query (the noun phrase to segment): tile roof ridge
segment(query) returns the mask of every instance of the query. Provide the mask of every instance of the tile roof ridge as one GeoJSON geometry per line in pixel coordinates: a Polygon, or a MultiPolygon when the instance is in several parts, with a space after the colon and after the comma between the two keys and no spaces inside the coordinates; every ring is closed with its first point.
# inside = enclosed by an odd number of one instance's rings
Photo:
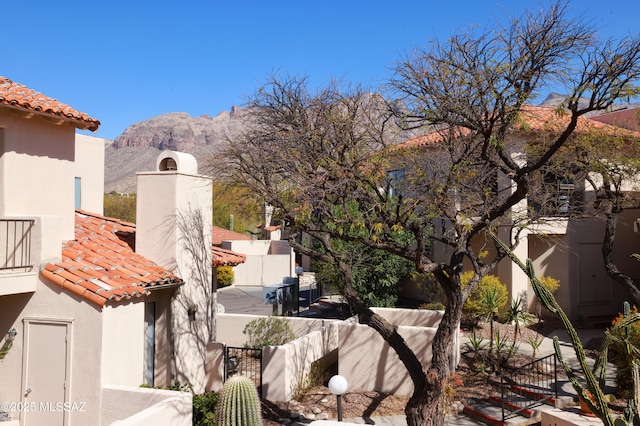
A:
{"type": "Polygon", "coordinates": [[[83,216],[94,218],[123,225],[129,227],[135,227],[136,225],[135,223],[116,218],[106,216],[96,213],[80,209],[75,209],[76,214],[83,216]]]}

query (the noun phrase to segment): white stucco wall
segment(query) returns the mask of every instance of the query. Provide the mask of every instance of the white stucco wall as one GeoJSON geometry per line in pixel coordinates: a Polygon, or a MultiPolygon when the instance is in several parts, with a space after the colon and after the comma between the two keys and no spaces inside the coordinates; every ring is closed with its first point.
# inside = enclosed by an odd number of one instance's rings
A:
{"type": "MultiPolygon", "coordinates": [[[[186,173],[181,170],[181,164],[186,164],[188,173],[194,171],[194,161],[183,161],[189,154],[175,155],[164,151],[158,156],[177,159],[178,170],[142,172],[137,174],[137,213],[136,252],[180,276],[185,284],[178,289],[172,303],[171,325],[175,355],[175,380],[193,385],[194,392],[201,393],[206,387],[206,346],[209,341],[213,323],[212,300],[211,217],[212,208],[211,179],[205,176],[186,173]],[[188,312],[193,305],[197,308],[195,319],[189,319],[188,312]]],[[[163,162],[158,160],[157,168],[163,162]]]]}
{"type": "Polygon", "coordinates": [[[188,426],[192,425],[192,397],[191,393],[165,390],[142,388],[133,388],[122,386],[107,386],[102,390],[103,402],[100,425],[132,426],[137,425],[173,426],[175,425],[188,426]]]}
{"type": "Polygon", "coordinates": [[[81,209],[87,211],[102,215],[104,202],[104,172],[105,168],[104,161],[105,145],[106,139],[80,134],[75,134],[75,177],[81,178],[81,209]]]}
{"type": "Polygon", "coordinates": [[[310,332],[291,342],[280,346],[268,346],[263,349],[262,360],[262,397],[270,401],[288,401],[294,398],[297,392],[305,387],[305,382],[312,371],[312,366],[314,362],[333,355],[335,360],[339,344],[338,331],[340,321],[326,323],[324,327],[310,332]]]}
{"type": "MultiPolygon", "coordinates": [[[[252,321],[261,318],[265,316],[254,315],[222,313],[217,315],[217,340],[228,346],[242,347],[247,341],[247,337],[243,331],[247,324],[252,321]]],[[[330,323],[336,322],[338,320],[316,319],[297,317],[282,317],[287,319],[296,337],[301,337],[330,323]]]]}
{"type": "Polygon", "coordinates": [[[75,128],[67,122],[57,126],[50,120],[37,115],[27,119],[9,109],[4,108],[0,110],[0,150],[4,153],[0,158],[0,217],[27,215],[51,215],[61,217],[60,227],[63,239],[72,239],[74,234],[74,182],[75,168],[74,164],[75,128]]]}
{"type": "MultiPolygon", "coordinates": [[[[346,378],[350,391],[358,390],[375,391],[392,394],[411,395],[413,386],[405,366],[401,363],[397,355],[375,330],[365,325],[343,322],[339,329],[338,366],[338,373],[346,378]]],[[[397,326],[398,333],[402,336],[420,360],[425,369],[430,365],[432,356],[431,345],[437,329],[424,327],[397,326]]]]}
{"type": "Polygon", "coordinates": [[[261,240],[240,240],[236,241],[223,241],[221,245],[222,248],[247,255],[245,262],[234,267],[234,284],[237,286],[269,286],[283,283],[285,278],[295,276],[295,257],[294,252],[290,245],[285,241],[261,240]]]}
{"type": "Polygon", "coordinates": [[[119,303],[114,306],[106,305],[103,309],[102,355],[101,371],[102,385],[110,385],[139,386],[144,383],[145,335],[145,309],[144,302],[140,299],[135,299],[127,303],[119,303]]]}
{"type": "MultiPolygon", "coordinates": [[[[65,292],[51,284],[45,283],[38,279],[36,292],[32,294],[23,294],[0,297],[0,328],[5,331],[14,328],[19,332],[13,346],[6,357],[0,363],[0,374],[3,378],[0,382],[0,398],[4,401],[30,401],[22,398],[24,390],[31,385],[23,381],[23,374],[27,365],[23,357],[26,343],[24,318],[38,320],[63,320],[71,322],[70,335],[71,341],[69,383],[69,402],[83,403],[84,411],[73,412],[69,413],[71,424],[98,424],[98,415],[100,407],[100,377],[102,344],[101,340],[102,328],[101,314],[97,306],[65,292]]],[[[39,353],[45,363],[49,361],[49,353],[39,353]]],[[[59,365],[51,365],[51,368],[64,368],[59,365]]]]}

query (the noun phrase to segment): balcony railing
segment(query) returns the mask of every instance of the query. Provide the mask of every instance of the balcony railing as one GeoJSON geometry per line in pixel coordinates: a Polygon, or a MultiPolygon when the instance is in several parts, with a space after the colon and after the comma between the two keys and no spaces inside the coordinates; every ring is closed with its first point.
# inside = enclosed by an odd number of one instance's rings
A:
{"type": "Polygon", "coordinates": [[[0,219],[0,272],[28,272],[33,269],[33,265],[31,261],[31,234],[35,221],[31,219],[0,219]]]}

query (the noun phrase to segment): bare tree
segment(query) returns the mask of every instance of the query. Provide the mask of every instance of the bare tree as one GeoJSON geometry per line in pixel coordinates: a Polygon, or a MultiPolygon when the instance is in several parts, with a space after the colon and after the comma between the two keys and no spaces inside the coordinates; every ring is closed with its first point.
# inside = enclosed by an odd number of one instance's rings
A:
{"type": "Polygon", "coordinates": [[[515,234],[526,218],[517,216],[514,207],[528,195],[535,174],[569,141],[582,115],[606,107],[620,97],[636,93],[633,83],[640,77],[640,39],[632,36],[617,43],[597,41],[595,29],[581,18],[568,18],[566,2],[558,2],[536,13],[527,12],[480,34],[463,33],[442,42],[435,41],[399,62],[389,86],[396,100],[383,107],[383,98],[360,88],[334,82],[312,94],[305,78],[272,76],[249,102],[250,129],[230,142],[225,154],[227,178],[250,188],[277,208],[292,237],[290,241],[298,251],[334,263],[343,275],[343,293],[362,323],[371,326],[386,340],[406,367],[415,389],[405,409],[409,426],[437,424],[443,387],[450,374],[450,346],[460,320],[463,302],[484,275],[491,271],[504,255],[486,257],[471,244],[482,237],[487,222],[512,226],[515,234]],[[446,296],[446,311],[433,341],[431,365],[424,366],[393,326],[364,306],[353,284],[354,273],[347,253],[337,249],[336,241],[353,242],[409,259],[418,271],[434,274],[446,296]],[[560,127],[531,142],[510,138],[530,109],[525,105],[550,83],[565,83],[570,94],[560,127]],[[398,133],[407,128],[423,128],[434,132],[405,144],[396,145],[398,133]],[[463,262],[475,275],[463,291],[460,281],[463,262]],[[295,242],[299,231],[313,236],[316,245],[309,247],[295,242]],[[434,249],[448,256],[433,256],[434,249]],[[538,149],[526,151],[530,143],[538,149]]]}

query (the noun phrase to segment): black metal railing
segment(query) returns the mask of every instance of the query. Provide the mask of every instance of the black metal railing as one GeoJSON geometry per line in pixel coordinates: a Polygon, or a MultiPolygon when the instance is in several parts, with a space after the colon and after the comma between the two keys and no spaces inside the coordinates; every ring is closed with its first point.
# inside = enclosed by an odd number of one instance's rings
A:
{"type": "Polygon", "coordinates": [[[31,234],[35,221],[31,219],[0,219],[0,271],[28,271],[32,269],[33,265],[31,259],[31,234]]]}
{"type": "Polygon", "coordinates": [[[261,391],[262,387],[262,348],[249,348],[225,346],[224,357],[224,382],[230,377],[236,375],[241,375],[251,378],[254,382],[260,396],[262,395],[261,391]]]}
{"type": "Polygon", "coordinates": [[[558,396],[557,383],[558,378],[557,371],[557,358],[554,353],[512,370],[503,369],[501,373],[501,398],[502,422],[504,422],[507,415],[523,414],[532,407],[545,403],[553,405],[558,396]]]}

